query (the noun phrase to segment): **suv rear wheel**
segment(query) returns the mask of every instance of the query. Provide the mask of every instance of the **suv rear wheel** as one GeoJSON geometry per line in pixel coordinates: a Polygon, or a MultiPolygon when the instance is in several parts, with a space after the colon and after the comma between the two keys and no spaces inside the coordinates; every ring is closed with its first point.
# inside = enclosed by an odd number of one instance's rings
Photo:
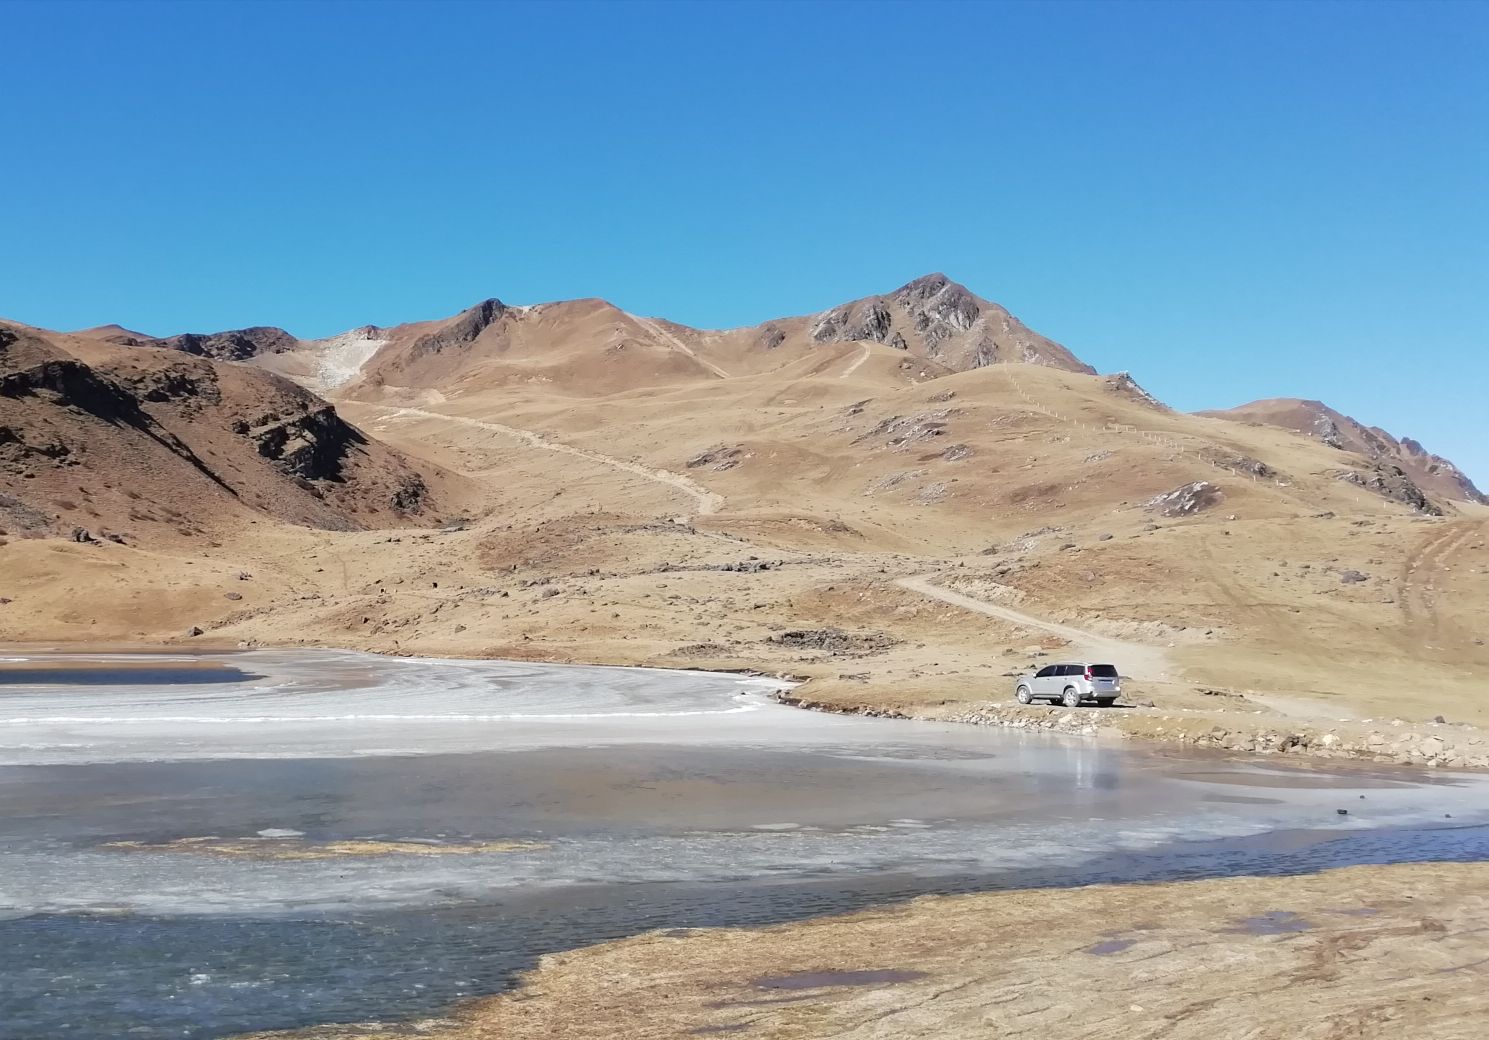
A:
{"type": "Polygon", "coordinates": [[[1073,687],[1066,687],[1061,701],[1067,708],[1075,708],[1079,706],[1081,702],[1081,697],[1078,691],[1073,687]]]}

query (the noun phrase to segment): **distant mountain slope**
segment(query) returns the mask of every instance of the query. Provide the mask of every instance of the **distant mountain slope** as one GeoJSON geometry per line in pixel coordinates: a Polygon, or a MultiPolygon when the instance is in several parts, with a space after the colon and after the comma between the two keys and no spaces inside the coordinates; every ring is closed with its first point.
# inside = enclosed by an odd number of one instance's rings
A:
{"type": "Polygon", "coordinates": [[[426,523],[456,495],[460,480],[372,440],[339,417],[334,407],[302,388],[268,372],[163,350],[142,350],[94,339],[46,335],[26,327],[0,325],[0,526],[13,532],[66,533],[73,527],[119,533],[170,529],[188,535],[249,511],[298,524],[335,529],[426,523]]]}
{"type": "Polygon", "coordinates": [[[404,387],[458,394],[496,384],[528,382],[586,395],[755,375],[837,358],[845,346],[879,347],[921,379],[1007,362],[1032,363],[1083,373],[1094,371],[1059,344],[1027,328],[1002,307],[937,274],[917,279],[890,293],[863,298],[811,315],[783,318],[731,330],[708,330],[631,314],[601,299],[584,299],[515,307],[490,298],[448,318],[381,329],[368,326],[336,337],[282,348],[278,340],[263,344],[254,361],[326,391],[343,387],[358,397],[404,387]]]}
{"type": "Polygon", "coordinates": [[[1418,486],[1428,493],[1452,500],[1486,504],[1489,500],[1457,466],[1447,459],[1427,452],[1421,444],[1409,438],[1397,438],[1380,428],[1368,426],[1316,400],[1280,398],[1255,401],[1231,409],[1203,411],[1198,415],[1244,422],[1255,422],[1291,430],[1310,436],[1332,447],[1398,466],[1418,486]]]}
{"type": "Polygon", "coordinates": [[[72,335],[81,338],[98,340],[122,346],[149,347],[177,350],[188,354],[222,360],[241,361],[265,355],[288,352],[297,348],[301,342],[285,330],[275,327],[260,326],[212,333],[186,333],[165,337],[152,337],[112,324],[81,331],[72,335]]]}
{"type": "Polygon", "coordinates": [[[915,280],[888,294],[866,297],[815,315],[809,321],[809,334],[815,342],[865,341],[882,343],[962,372],[996,363],[1031,363],[1089,374],[1095,371],[1059,344],[1027,328],[1000,305],[987,301],[938,272],[915,280]]]}

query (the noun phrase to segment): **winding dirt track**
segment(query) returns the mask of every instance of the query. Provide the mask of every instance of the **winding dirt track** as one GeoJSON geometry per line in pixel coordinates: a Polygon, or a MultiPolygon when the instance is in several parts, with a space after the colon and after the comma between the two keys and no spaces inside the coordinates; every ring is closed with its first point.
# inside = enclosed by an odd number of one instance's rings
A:
{"type": "Polygon", "coordinates": [[[729,373],[713,363],[699,356],[676,336],[668,332],[656,322],[651,319],[628,314],[630,318],[649,332],[666,342],[670,346],[690,358],[694,360],[722,378],[729,378],[729,373]]]}
{"type": "Polygon", "coordinates": [[[1443,627],[1437,604],[1438,595],[1437,584],[1443,571],[1449,570],[1452,559],[1471,542],[1484,536],[1488,523],[1467,520],[1454,523],[1425,537],[1408,555],[1403,572],[1403,591],[1401,603],[1406,623],[1433,636],[1443,627]]]}
{"type": "Polygon", "coordinates": [[[1166,680],[1170,678],[1170,662],[1163,648],[1116,639],[1071,626],[1051,621],[949,590],[934,584],[926,576],[897,579],[896,584],[906,589],[970,611],[1001,619],[1023,627],[1052,634],[1070,641],[1074,648],[1084,656],[1108,660],[1116,664],[1124,675],[1151,680],[1166,680]]]}
{"type": "Polygon", "coordinates": [[[868,360],[871,355],[871,349],[868,344],[864,344],[860,353],[844,370],[839,376],[840,379],[845,379],[852,375],[858,368],[868,360]]]}
{"type": "Polygon", "coordinates": [[[490,431],[519,441],[533,448],[574,456],[628,473],[643,479],[668,486],[690,496],[695,502],[697,515],[710,515],[722,510],[726,501],[724,497],[708,490],[685,476],[662,469],[657,469],[560,442],[550,440],[535,432],[488,421],[412,408],[397,408],[388,418],[408,416],[440,420],[490,431]]]}

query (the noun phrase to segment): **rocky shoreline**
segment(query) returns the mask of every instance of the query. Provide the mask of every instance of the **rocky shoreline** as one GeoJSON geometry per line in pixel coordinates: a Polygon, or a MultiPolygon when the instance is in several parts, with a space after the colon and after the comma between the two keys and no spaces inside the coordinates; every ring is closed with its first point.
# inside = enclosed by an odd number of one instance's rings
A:
{"type": "Polygon", "coordinates": [[[799,688],[774,695],[779,703],[811,710],[876,717],[951,722],[1088,737],[1115,736],[1228,752],[1358,761],[1376,764],[1489,771],[1489,737],[1475,727],[1440,723],[1415,725],[1392,719],[1389,723],[1344,723],[1326,728],[1278,718],[1221,726],[1211,718],[1133,708],[1102,709],[1050,707],[993,702],[913,712],[860,703],[819,700],[802,695],[799,688]]]}

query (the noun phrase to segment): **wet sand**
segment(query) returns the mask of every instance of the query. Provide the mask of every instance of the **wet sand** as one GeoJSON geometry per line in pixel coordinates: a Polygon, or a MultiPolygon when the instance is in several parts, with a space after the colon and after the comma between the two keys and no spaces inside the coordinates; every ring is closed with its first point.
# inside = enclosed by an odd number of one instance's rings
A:
{"type": "MultiPolygon", "coordinates": [[[[771,1040],[973,1040],[1400,1040],[1482,1040],[1488,1015],[1489,866],[1477,863],[1350,868],[1303,877],[1222,879],[1151,886],[1105,886],[920,899],[909,905],[758,930],[667,931],[546,957],[513,994],[467,1004],[449,1019],[378,1031],[378,1036],[432,1040],[636,1040],[725,1035],[771,1040]]],[[[289,1034],[307,1039],[366,1037],[366,1029],[328,1027],[289,1034]]]]}

